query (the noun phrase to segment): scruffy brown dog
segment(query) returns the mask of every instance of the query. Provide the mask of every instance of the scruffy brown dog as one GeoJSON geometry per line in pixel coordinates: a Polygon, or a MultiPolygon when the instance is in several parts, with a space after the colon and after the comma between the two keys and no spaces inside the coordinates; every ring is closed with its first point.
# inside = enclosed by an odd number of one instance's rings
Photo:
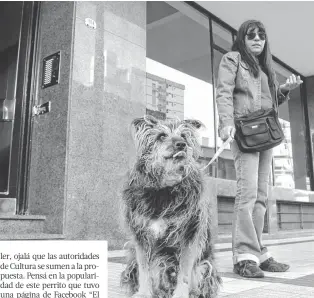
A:
{"type": "Polygon", "coordinates": [[[186,120],[182,121],[174,120],[166,122],[157,120],[151,116],[146,116],[133,121],[137,153],[137,159],[129,177],[129,183],[124,190],[125,214],[127,223],[133,237],[129,246],[128,264],[121,277],[122,284],[127,286],[132,297],[191,298],[208,298],[215,297],[221,282],[213,263],[213,247],[211,241],[211,224],[208,198],[202,197],[203,187],[202,176],[196,161],[200,152],[200,146],[197,140],[197,130],[203,125],[197,120],[186,120]]]}

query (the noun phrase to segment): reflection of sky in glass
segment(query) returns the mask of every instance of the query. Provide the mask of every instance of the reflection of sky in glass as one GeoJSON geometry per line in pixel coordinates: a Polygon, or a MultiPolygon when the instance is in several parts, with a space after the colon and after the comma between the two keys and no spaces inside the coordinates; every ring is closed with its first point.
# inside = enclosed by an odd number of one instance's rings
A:
{"type": "Polygon", "coordinates": [[[201,136],[209,138],[209,146],[214,148],[214,129],[213,106],[213,94],[212,85],[206,82],[174,69],[148,58],[146,60],[146,71],[157,76],[167,79],[185,86],[184,95],[184,119],[190,118],[202,121],[206,128],[205,130],[201,132],[201,136]]]}

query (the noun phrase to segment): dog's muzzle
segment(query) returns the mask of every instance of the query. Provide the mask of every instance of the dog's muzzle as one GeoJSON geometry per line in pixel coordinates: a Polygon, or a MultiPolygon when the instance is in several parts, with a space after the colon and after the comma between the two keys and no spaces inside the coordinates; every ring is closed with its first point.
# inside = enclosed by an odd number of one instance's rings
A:
{"type": "Polygon", "coordinates": [[[187,156],[186,152],[182,151],[179,152],[173,155],[173,159],[176,160],[181,160],[186,158],[187,156]]]}
{"type": "Polygon", "coordinates": [[[188,156],[187,155],[185,151],[179,151],[179,152],[172,154],[169,156],[164,158],[167,159],[172,159],[176,161],[179,161],[184,159],[188,156]]]}

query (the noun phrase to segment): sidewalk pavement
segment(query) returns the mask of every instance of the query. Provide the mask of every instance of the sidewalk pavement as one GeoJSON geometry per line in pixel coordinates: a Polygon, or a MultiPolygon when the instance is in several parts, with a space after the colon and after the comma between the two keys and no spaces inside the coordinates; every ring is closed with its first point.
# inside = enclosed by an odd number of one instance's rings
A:
{"type": "MultiPolygon", "coordinates": [[[[229,248],[231,244],[219,244],[215,246],[216,250],[216,263],[223,280],[223,286],[218,297],[247,298],[289,298],[293,297],[300,298],[307,298],[314,297],[314,236],[303,238],[302,242],[292,243],[291,238],[289,243],[281,242],[279,246],[277,241],[264,241],[275,259],[290,265],[289,271],[282,273],[275,273],[265,272],[265,277],[261,279],[249,279],[243,278],[233,273],[232,254],[229,248]]],[[[108,298],[125,298],[127,297],[120,287],[119,282],[120,274],[124,268],[123,251],[109,251],[108,268],[109,277],[108,284],[108,298]]]]}

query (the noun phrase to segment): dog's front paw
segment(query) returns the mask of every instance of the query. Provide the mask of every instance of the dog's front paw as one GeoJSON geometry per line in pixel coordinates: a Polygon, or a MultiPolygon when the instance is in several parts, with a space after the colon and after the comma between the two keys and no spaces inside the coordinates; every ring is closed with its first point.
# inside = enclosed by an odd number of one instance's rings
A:
{"type": "Polygon", "coordinates": [[[175,290],[172,298],[189,298],[189,287],[187,283],[182,283],[184,284],[178,284],[176,290],[175,290]]]}

